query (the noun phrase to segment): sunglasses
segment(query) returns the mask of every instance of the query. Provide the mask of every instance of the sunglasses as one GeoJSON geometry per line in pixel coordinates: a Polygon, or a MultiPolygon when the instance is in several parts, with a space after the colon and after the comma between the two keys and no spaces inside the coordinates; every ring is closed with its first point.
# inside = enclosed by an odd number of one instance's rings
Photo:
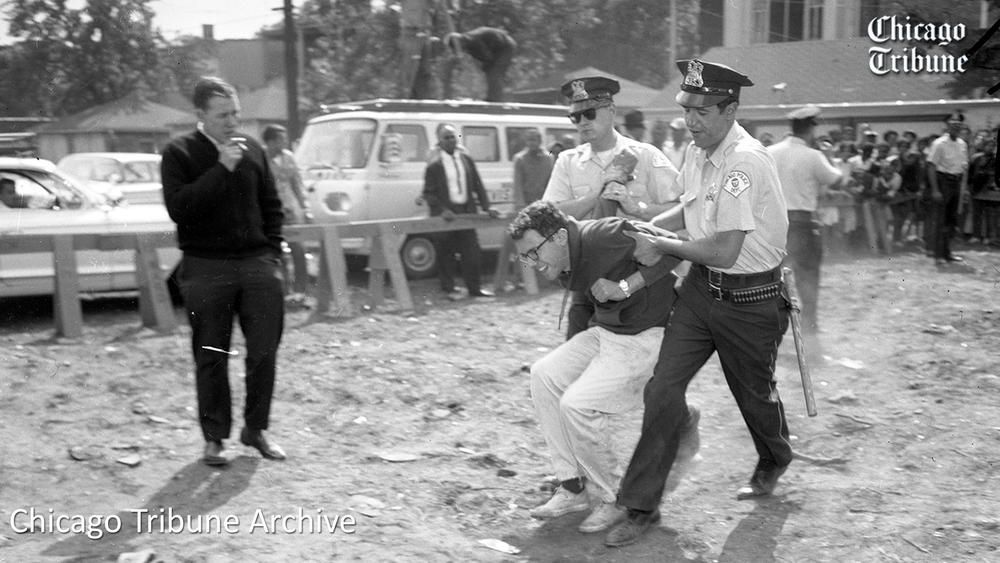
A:
{"type": "Polygon", "coordinates": [[[572,123],[576,124],[580,123],[581,119],[585,118],[590,121],[592,121],[596,118],[597,110],[598,108],[588,108],[588,109],[576,112],[569,113],[568,116],[572,123]]]}
{"type": "Polygon", "coordinates": [[[544,239],[536,246],[524,253],[520,253],[518,257],[521,262],[530,265],[537,263],[539,259],[538,250],[551,239],[551,237],[556,234],[554,231],[544,239]]]}

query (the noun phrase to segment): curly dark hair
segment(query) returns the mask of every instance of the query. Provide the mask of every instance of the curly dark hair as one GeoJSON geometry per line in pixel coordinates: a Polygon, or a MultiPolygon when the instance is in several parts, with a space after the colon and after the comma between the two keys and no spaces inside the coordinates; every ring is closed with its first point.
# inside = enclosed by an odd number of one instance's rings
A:
{"type": "Polygon", "coordinates": [[[569,221],[568,217],[551,202],[541,200],[532,203],[520,211],[506,230],[513,240],[520,240],[528,229],[533,229],[546,238],[567,226],[569,221]]]}

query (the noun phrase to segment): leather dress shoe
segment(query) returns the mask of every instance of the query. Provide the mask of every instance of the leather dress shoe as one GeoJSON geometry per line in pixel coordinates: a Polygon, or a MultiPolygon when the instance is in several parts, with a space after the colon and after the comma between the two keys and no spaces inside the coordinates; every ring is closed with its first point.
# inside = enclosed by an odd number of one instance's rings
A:
{"type": "Polygon", "coordinates": [[[950,255],[945,257],[946,262],[963,262],[964,260],[961,256],[955,255],[950,255]]]}
{"type": "Polygon", "coordinates": [[[609,547],[621,547],[634,543],[653,525],[660,521],[661,516],[658,508],[652,512],[639,511],[629,508],[625,519],[610,530],[605,539],[604,544],[609,547]]]}
{"type": "Polygon", "coordinates": [[[490,298],[495,296],[493,292],[486,290],[480,290],[476,292],[469,292],[470,297],[477,298],[490,298]]]}
{"type": "Polygon", "coordinates": [[[202,461],[205,465],[212,466],[224,466],[228,464],[230,460],[222,442],[212,440],[214,441],[207,441],[203,453],[202,461]]]}
{"type": "Polygon", "coordinates": [[[786,470],[788,466],[773,466],[768,469],[762,468],[759,463],[749,482],[737,491],[737,500],[741,500],[770,495],[776,487],[779,478],[786,470]]]}
{"type": "Polygon", "coordinates": [[[252,447],[258,450],[264,458],[274,460],[282,460],[286,459],[286,455],[280,446],[268,440],[260,430],[252,431],[245,427],[241,433],[240,439],[242,444],[252,447]]]}

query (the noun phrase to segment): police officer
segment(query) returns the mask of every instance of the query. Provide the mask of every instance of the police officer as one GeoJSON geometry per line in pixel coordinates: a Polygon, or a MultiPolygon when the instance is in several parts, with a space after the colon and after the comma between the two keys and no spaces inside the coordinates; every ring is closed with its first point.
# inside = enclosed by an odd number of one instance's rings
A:
{"type": "Polygon", "coordinates": [[[751,433],[759,458],[749,482],[736,493],[738,499],[769,495],[792,459],[788,428],[774,379],[776,351],[788,324],[787,304],[781,297],[780,265],[785,253],[788,218],[774,161],[766,149],[735,121],[741,88],[754,85],[745,75],[727,66],[695,59],[677,62],[685,78],[677,98],[694,141],[678,181],[682,204],[653,219],[653,224],[671,231],[688,230],[690,240],[640,234],[629,235],[637,240],[636,257],[643,264],[665,253],[694,263],[680,287],[653,377],[645,386],[643,429],[618,495],[618,503],[628,509],[627,518],[609,531],[605,544],[614,547],[633,543],[660,518],[659,507],[667,477],[681,445],[697,432],[695,417],[686,404],[685,391],[693,377],[712,355],[717,351],[726,380],[751,433]]]}
{"type": "MultiPolygon", "coordinates": [[[[569,118],[576,125],[580,139],[580,146],[560,152],[542,198],[555,204],[563,212],[576,219],[590,219],[616,215],[643,220],[649,220],[677,204],[677,195],[672,189],[678,171],[661,152],[651,145],[630,139],[616,132],[614,128],[616,110],[613,97],[621,88],[616,80],[600,76],[591,76],[568,81],[561,88],[563,95],[570,100],[569,118]]],[[[593,311],[584,295],[575,294],[569,311],[567,339],[587,328],[593,311]]]]}
{"type": "Polygon", "coordinates": [[[806,348],[815,356],[818,344],[816,340],[820,265],[823,253],[821,227],[816,214],[819,198],[829,186],[841,180],[842,172],[831,164],[822,152],[812,147],[817,119],[821,111],[819,107],[810,104],[786,114],[791,123],[792,134],[768,148],[775,161],[782,189],[788,208],[789,225],[786,263],[794,269],[799,292],[802,299],[803,333],[814,342],[806,348]]]}

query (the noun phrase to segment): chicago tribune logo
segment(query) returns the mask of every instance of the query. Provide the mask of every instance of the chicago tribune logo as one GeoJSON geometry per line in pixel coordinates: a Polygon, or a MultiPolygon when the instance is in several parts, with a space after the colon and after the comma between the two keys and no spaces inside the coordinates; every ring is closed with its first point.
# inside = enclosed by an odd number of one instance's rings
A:
{"type": "Polygon", "coordinates": [[[897,53],[890,47],[874,46],[869,49],[869,67],[872,73],[879,76],[894,73],[964,73],[969,59],[965,54],[957,57],[949,53],[932,53],[928,50],[911,45],[915,42],[922,42],[932,46],[945,47],[966,37],[966,26],[962,24],[911,22],[909,15],[902,18],[894,15],[875,18],[868,23],[867,33],[870,40],[880,45],[889,42],[906,42],[911,44],[897,53]]]}

